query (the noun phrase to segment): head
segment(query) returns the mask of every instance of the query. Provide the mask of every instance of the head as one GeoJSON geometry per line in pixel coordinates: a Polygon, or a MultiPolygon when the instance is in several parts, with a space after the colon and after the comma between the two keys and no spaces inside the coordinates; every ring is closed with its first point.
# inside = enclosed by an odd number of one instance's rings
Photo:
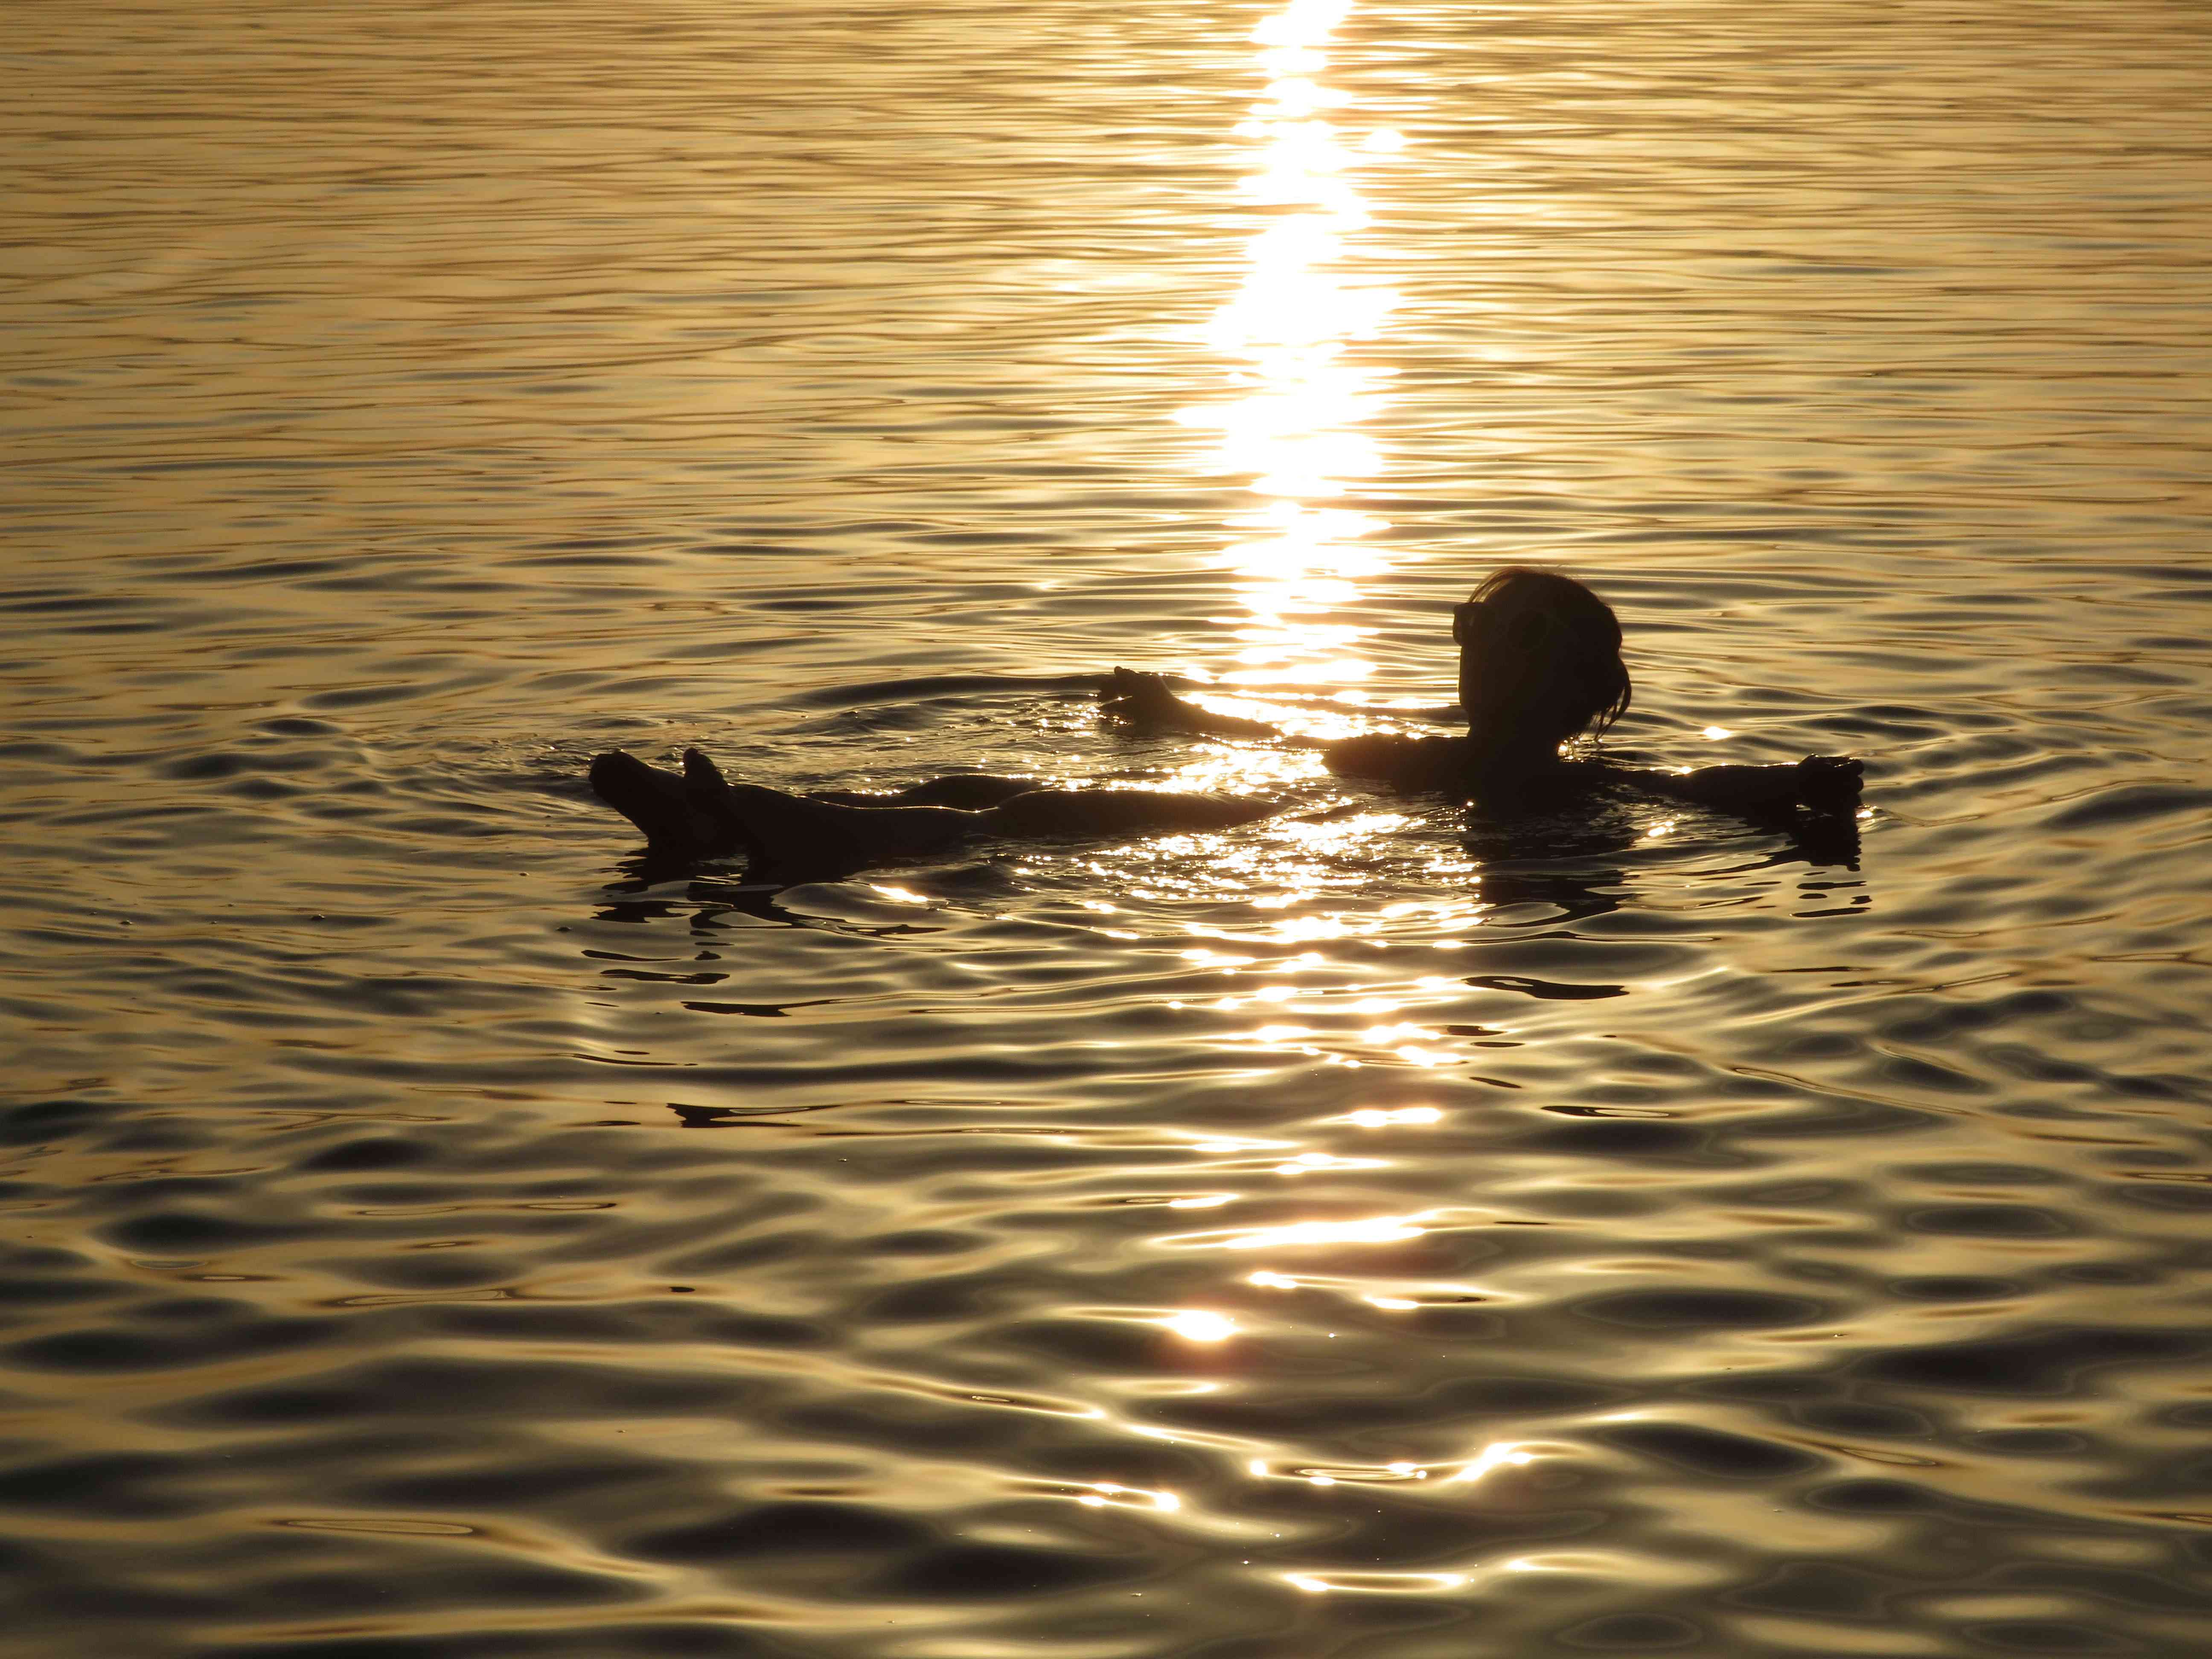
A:
{"type": "Polygon", "coordinates": [[[1632,685],[1620,654],[1622,633],[1613,611],[1582,582],[1556,573],[1516,567],[1494,572],[1454,614],[1454,636],[1461,647],[1461,700],[1474,731],[1510,732],[1532,742],[1553,745],[1584,732],[1601,735],[1629,707],[1632,685]]]}

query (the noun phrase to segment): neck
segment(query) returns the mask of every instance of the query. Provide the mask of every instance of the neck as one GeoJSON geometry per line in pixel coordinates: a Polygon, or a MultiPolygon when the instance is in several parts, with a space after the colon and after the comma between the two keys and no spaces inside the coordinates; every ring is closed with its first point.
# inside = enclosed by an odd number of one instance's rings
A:
{"type": "Polygon", "coordinates": [[[1471,726],[1466,741],[1468,744],[1468,769],[1471,774],[1499,781],[1532,775],[1559,766],[1559,738],[1521,729],[1471,726]]]}

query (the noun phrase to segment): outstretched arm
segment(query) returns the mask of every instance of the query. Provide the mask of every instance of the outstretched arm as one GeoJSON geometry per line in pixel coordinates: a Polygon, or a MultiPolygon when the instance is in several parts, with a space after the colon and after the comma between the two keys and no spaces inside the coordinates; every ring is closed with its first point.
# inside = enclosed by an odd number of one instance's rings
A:
{"type": "Polygon", "coordinates": [[[1808,757],[1793,765],[1720,765],[1680,772],[1640,768],[1621,769],[1641,787],[1660,795],[1756,817],[1792,815],[1799,807],[1816,814],[1849,814],[1857,806],[1863,765],[1857,759],[1841,757],[1808,757]]]}
{"type": "Polygon", "coordinates": [[[1175,696],[1159,676],[1117,668],[1101,684],[1102,714],[1145,731],[1180,731],[1194,734],[1268,740],[1321,753],[1324,763],[1332,772],[1414,788],[1450,787],[1465,763],[1465,739],[1439,735],[1425,737],[1386,732],[1332,738],[1284,731],[1262,721],[1216,714],[1175,696]]]}
{"type": "Polygon", "coordinates": [[[1146,731],[1181,731],[1195,734],[1279,739],[1286,736],[1279,728],[1262,721],[1217,714],[1175,696],[1161,676],[1116,667],[1099,684],[1101,711],[1105,716],[1146,731]]]}
{"type": "MultiPolygon", "coordinates": [[[[1174,695],[1161,675],[1117,667],[1098,682],[1097,692],[1103,714],[1143,730],[1186,732],[1197,734],[1280,740],[1299,747],[1328,748],[1340,741],[1286,732],[1266,721],[1217,714],[1174,695]]],[[[1411,709],[1394,707],[1390,712],[1456,725],[1463,719],[1457,706],[1411,709]]],[[[1331,700],[1309,696],[1297,701],[1334,703],[1331,700]]]]}

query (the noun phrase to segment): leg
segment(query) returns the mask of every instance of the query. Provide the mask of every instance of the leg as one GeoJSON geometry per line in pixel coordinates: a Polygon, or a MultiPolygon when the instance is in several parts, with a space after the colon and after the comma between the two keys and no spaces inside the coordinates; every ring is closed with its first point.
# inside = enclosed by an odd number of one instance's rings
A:
{"type": "Polygon", "coordinates": [[[682,776],[661,771],[619,751],[596,757],[589,773],[595,793],[644,832],[653,856],[688,863],[743,852],[752,866],[789,872],[848,871],[875,863],[939,854],[980,835],[1014,837],[1113,836],[1218,830],[1255,821],[1279,810],[1274,801],[1158,791],[1036,789],[1020,781],[966,775],[938,780],[892,797],[804,798],[758,786],[728,783],[703,752],[689,749],[682,776]],[[896,803],[933,796],[974,800],[981,810],[896,803]]]}
{"type": "Polygon", "coordinates": [[[810,799],[758,786],[729,784],[702,752],[687,749],[683,775],[663,772],[620,751],[600,756],[592,762],[589,777],[595,793],[644,832],[653,857],[684,864],[742,853],[751,865],[787,872],[851,870],[871,863],[945,852],[983,827],[982,814],[932,805],[855,806],[810,799]]]}
{"type": "Polygon", "coordinates": [[[983,811],[1038,787],[1036,781],[977,774],[957,774],[933,779],[885,794],[847,791],[811,791],[806,799],[853,806],[872,808],[898,805],[936,805],[967,811],[983,811]]]}
{"type": "Polygon", "coordinates": [[[684,776],[656,769],[623,750],[599,755],[591,763],[588,779],[595,793],[644,833],[653,857],[688,863],[752,850],[744,838],[739,825],[706,809],[694,800],[684,776]]]}
{"type": "Polygon", "coordinates": [[[760,786],[728,783],[702,751],[688,748],[684,752],[684,784],[691,800],[716,819],[738,825],[755,862],[787,870],[848,870],[899,858],[927,856],[949,850],[981,829],[983,815],[941,806],[856,806],[796,796],[760,786]]]}
{"type": "Polygon", "coordinates": [[[1202,831],[1240,825],[1273,815],[1280,805],[1273,800],[1137,789],[1092,790],[1035,790],[1013,797],[981,816],[995,833],[1014,836],[1104,836],[1202,831]]]}

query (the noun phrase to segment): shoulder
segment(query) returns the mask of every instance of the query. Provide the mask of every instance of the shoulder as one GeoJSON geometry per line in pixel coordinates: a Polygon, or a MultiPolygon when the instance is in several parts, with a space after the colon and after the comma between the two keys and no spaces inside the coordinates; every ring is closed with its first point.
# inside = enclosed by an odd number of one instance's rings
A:
{"type": "Polygon", "coordinates": [[[1323,752],[1328,769],[1342,775],[1382,780],[1407,787],[1425,788],[1442,787],[1456,781],[1466,761],[1467,741],[1457,737],[1377,733],[1340,739],[1328,744],[1323,752]]]}

